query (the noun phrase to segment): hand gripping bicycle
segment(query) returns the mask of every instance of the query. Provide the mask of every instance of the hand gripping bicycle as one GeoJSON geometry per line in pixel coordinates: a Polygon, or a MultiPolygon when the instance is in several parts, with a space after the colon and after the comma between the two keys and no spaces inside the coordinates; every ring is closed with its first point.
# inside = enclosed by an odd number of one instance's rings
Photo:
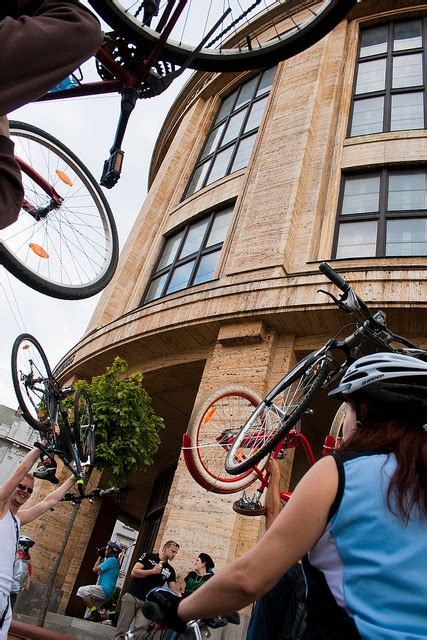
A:
{"type": "MultiPolygon", "coordinates": [[[[165,587],[155,588],[147,594],[147,599],[142,608],[142,613],[147,619],[159,624],[167,627],[171,622],[171,618],[176,618],[176,613],[171,615],[171,611],[176,611],[179,603],[182,599],[176,593],[165,587]]],[[[180,621],[183,630],[179,632],[175,632],[174,640],[202,640],[210,637],[210,633],[209,629],[213,629],[226,626],[228,623],[240,625],[240,617],[238,612],[234,612],[230,614],[222,616],[216,616],[212,618],[195,620],[185,623],[180,621]]],[[[155,636],[151,635],[156,632],[156,624],[148,628],[141,627],[133,629],[126,634],[125,639],[130,640],[134,638],[140,637],[141,631],[146,630],[146,640],[155,636]]]]}
{"type": "Polygon", "coordinates": [[[95,429],[89,397],[84,389],[61,388],[52,374],[48,360],[39,342],[30,334],[20,334],[13,343],[11,363],[14,389],[24,418],[33,428],[43,434],[46,445],[38,444],[43,456],[53,461],[56,454],[77,478],[76,483],[80,495],[84,497],[84,488],[94,464],[95,444],[95,429]],[[63,402],[69,395],[73,395],[73,408],[70,412],[65,409],[63,402]]]}

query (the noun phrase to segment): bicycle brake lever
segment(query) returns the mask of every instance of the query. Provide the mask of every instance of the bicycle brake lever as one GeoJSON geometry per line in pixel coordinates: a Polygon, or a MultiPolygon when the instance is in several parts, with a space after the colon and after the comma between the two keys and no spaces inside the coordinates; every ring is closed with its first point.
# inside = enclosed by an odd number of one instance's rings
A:
{"type": "Polygon", "coordinates": [[[321,289],[317,290],[318,294],[320,291],[332,299],[337,306],[341,307],[342,303],[340,299],[336,298],[331,292],[321,289]]]}

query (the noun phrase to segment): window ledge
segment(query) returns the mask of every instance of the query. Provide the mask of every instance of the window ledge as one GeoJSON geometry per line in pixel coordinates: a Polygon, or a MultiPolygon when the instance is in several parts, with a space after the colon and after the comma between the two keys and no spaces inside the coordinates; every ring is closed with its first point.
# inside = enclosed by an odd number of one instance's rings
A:
{"type": "Polygon", "coordinates": [[[386,132],[374,134],[369,134],[361,136],[349,137],[344,140],[344,147],[353,146],[375,142],[383,141],[412,139],[423,138],[421,139],[427,138],[427,129],[419,129],[421,130],[400,131],[386,132]]]}

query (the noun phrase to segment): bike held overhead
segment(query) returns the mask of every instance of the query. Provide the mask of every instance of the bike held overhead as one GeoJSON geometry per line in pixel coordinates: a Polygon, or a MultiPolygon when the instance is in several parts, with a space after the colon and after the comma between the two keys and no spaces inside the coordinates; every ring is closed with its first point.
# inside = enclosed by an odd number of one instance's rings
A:
{"type": "Polygon", "coordinates": [[[183,632],[187,621],[240,609],[269,591],[281,576],[302,556],[308,588],[306,635],[314,640],[371,639],[394,640],[425,640],[425,604],[427,597],[427,539],[425,533],[427,520],[427,363],[411,356],[386,351],[362,357],[351,365],[331,395],[346,401],[342,443],[338,451],[319,460],[301,480],[288,503],[265,534],[255,546],[214,576],[187,599],[177,599],[162,588],[157,598],[155,591],[147,597],[160,605],[166,625],[183,632]]]}
{"type": "Polygon", "coordinates": [[[22,415],[30,425],[44,435],[44,443],[37,445],[41,453],[41,462],[33,475],[57,484],[55,455],[59,457],[62,461],[74,474],[79,492],[83,497],[85,487],[94,464],[95,452],[95,429],[89,397],[84,389],[62,388],[52,374],[48,360],[39,342],[30,334],[20,334],[13,344],[11,361],[13,382],[22,415]],[[63,403],[68,396],[73,396],[72,408],[67,410],[63,403]]]}

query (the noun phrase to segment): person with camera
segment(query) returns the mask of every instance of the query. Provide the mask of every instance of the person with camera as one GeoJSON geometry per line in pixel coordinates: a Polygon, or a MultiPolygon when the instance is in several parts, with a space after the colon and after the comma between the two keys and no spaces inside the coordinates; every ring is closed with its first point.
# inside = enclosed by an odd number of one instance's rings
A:
{"type": "Polygon", "coordinates": [[[98,579],[96,584],[83,586],[78,589],[76,595],[82,599],[86,606],[85,619],[96,622],[101,621],[101,616],[99,610],[106,602],[112,598],[119,573],[120,564],[118,557],[122,550],[121,545],[114,541],[110,540],[105,547],[97,548],[98,556],[93,568],[93,572],[98,574],[98,579]]]}

